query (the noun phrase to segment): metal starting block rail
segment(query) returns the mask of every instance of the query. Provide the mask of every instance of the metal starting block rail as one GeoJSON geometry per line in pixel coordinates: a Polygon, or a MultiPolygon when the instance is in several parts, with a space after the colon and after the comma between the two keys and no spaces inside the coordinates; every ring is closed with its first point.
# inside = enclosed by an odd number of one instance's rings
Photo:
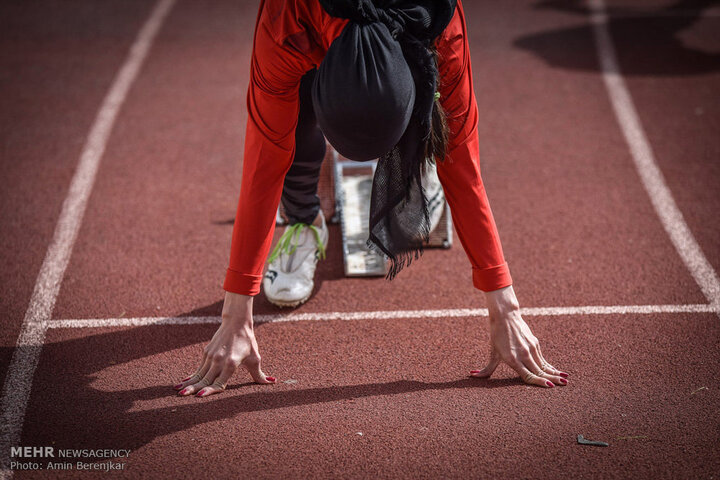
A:
{"type": "MultiPolygon", "coordinates": [[[[345,276],[383,276],[387,274],[388,261],[381,255],[369,249],[366,244],[369,234],[368,225],[372,184],[377,161],[365,162],[355,162],[343,158],[328,144],[328,154],[324,161],[331,164],[329,169],[324,164],[318,190],[323,211],[331,223],[341,224],[345,276]]],[[[451,216],[436,176],[434,180],[439,189],[430,200],[430,207],[441,208],[442,212],[437,224],[431,233],[426,246],[430,247],[451,248],[453,238],[451,216]]],[[[278,224],[286,224],[281,205],[277,215],[278,224]]]]}
{"type": "Polygon", "coordinates": [[[336,212],[340,213],[342,236],[345,276],[384,276],[387,272],[387,261],[383,256],[369,249],[366,244],[369,234],[369,218],[370,202],[373,178],[377,162],[356,162],[340,160],[338,154],[334,152],[335,160],[336,212]]]}

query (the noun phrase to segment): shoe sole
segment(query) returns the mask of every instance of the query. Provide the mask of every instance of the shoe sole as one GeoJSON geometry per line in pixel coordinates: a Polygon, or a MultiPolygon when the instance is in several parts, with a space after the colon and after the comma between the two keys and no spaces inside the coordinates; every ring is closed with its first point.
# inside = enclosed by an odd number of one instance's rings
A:
{"type": "Polygon", "coordinates": [[[276,306],[283,308],[287,308],[296,307],[306,302],[310,297],[312,292],[305,297],[299,300],[293,301],[285,301],[273,299],[269,298],[266,294],[266,297],[270,303],[276,306]]]}

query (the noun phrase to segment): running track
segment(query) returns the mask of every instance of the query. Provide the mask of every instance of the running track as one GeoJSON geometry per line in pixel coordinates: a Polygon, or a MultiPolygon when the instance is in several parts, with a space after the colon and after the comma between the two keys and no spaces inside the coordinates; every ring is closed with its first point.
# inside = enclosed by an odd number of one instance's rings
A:
{"type": "Polygon", "coordinates": [[[720,354],[720,242],[720,11],[714,2],[640,0],[465,2],[470,31],[475,86],[481,114],[480,134],[483,175],[524,314],[550,362],[571,374],[568,387],[548,389],[527,386],[504,364],[489,381],[466,378],[467,370],[484,366],[488,339],[482,294],[471,288],[469,266],[459,243],[448,251],[430,251],[396,280],[342,278],[339,229],[332,227],[329,256],[319,267],[316,294],[289,317],[257,297],[258,335],[266,372],[280,380],[272,387],[250,384],[244,371],[235,375],[227,392],[204,399],[177,397],[171,385],[196,369],[201,350],[216,329],[223,293],[221,288],[240,179],[249,55],[257,2],[146,0],[60,2],[41,0],[0,5],[0,132],[2,143],[0,378],[4,378],[0,421],[2,478],[93,477],[103,473],[8,471],[10,445],[131,449],[124,474],[129,478],[219,477],[390,478],[713,478],[720,469],[720,354]],[[577,445],[576,434],[610,443],[609,449],[577,445]]]}

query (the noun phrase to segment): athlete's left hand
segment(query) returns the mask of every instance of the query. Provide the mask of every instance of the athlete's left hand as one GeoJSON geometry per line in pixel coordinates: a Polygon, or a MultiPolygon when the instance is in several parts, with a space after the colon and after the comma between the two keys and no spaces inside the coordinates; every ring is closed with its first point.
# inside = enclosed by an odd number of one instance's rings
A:
{"type": "Polygon", "coordinates": [[[568,374],[557,369],[547,362],[542,354],[539,342],[521,316],[519,306],[512,287],[508,287],[490,292],[486,292],[490,319],[490,347],[491,351],[489,363],[481,370],[474,370],[470,372],[470,376],[483,378],[491,376],[494,371],[501,361],[506,363],[518,373],[525,383],[551,388],[557,384],[568,385],[568,374]]]}

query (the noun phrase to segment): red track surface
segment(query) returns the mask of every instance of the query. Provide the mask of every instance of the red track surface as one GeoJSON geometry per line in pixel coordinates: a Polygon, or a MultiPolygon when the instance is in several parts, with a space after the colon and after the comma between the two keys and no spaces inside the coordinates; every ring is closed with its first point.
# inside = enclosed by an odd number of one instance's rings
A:
{"type": "MultiPolygon", "coordinates": [[[[488,339],[485,318],[410,319],[269,323],[256,328],[266,373],[279,377],[277,386],[252,385],[244,371],[235,375],[227,392],[204,399],[176,397],[171,385],[193,371],[216,325],[152,326],[121,328],[49,329],[34,377],[20,444],[80,448],[131,448],[124,476],[135,478],[215,475],[219,477],[596,478],[709,478],[720,469],[719,326],[716,313],[624,314],[526,317],[550,362],[571,374],[569,387],[549,389],[528,387],[504,364],[490,380],[467,379],[467,371],[485,365],[488,339]],[[609,449],[577,445],[575,435],[610,442],[609,449]]],[[[643,188],[603,84],[588,16],[565,2],[497,2],[466,0],[476,91],[481,114],[480,135],[483,176],[522,307],[707,304],[707,300],[670,242],[643,188]]],[[[181,1],[171,10],[114,125],[51,319],[218,315],[240,178],[250,48],[257,2],[181,1]]],[[[30,298],[83,144],[99,107],[153,3],[79,0],[71,5],[45,0],[0,6],[2,171],[0,309],[2,316],[0,374],[4,379],[30,298]]],[[[720,94],[720,17],[683,15],[632,15],[633,11],[656,12],[668,2],[610,1],[611,30],[624,76],[662,173],[702,251],[715,269],[720,269],[720,94]]],[[[471,286],[469,264],[459,244],[448,250],[429,251],[394,281],[343,278],[339,230],[333,226],[327,260],[320,263],[315,295],[298,312],[482,308],[483,296],[471,286]]],[[[256,313],[279,313],[261,295],[256,300],[256,313]]],[[[17,472],[16,478],[55,476],[53,472],[17,472]]],[[[103,474],[71,471],[61,476],[93,477],[103,474]]]]}

